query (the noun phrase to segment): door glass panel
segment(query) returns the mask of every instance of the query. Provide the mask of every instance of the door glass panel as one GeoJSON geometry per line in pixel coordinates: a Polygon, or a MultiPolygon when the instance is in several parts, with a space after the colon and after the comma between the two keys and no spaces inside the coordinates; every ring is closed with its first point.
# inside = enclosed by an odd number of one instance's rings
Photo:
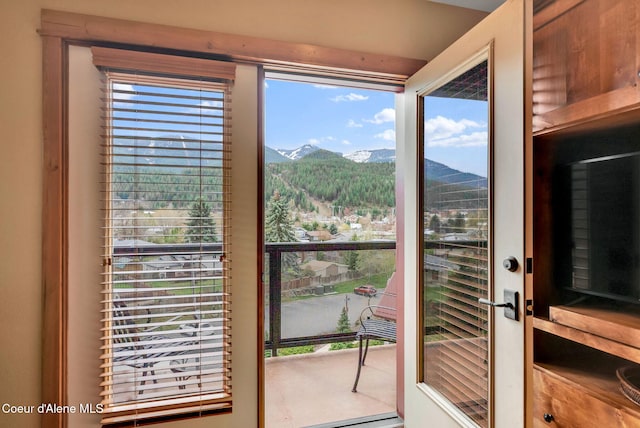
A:
{"type": "Polygon", "coordinates": [[[488,426],[489,356],[489,320],[487,307],[478,303],[478,298],[489,298],[489,240],[490,234],[489,191],[489,140],[488,63],[486,59],[444,84],[421,97],[422,152],[420,157],[423,161],[421,186],[422,233],[422,306],[423,338],[422,381],[454,405],[469,418],[482,427],[488,426]]]}

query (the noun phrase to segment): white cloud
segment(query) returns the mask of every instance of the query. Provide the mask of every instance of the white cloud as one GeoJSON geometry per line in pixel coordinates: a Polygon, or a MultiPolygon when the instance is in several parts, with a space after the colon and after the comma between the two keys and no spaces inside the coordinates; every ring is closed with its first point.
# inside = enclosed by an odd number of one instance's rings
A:
{"type": "Polygon", "coordinates": [[[375,135],[374,137],[380,139],[382,139],[386,141],[391,141],[395,142],[396,136],[395,130],[391,129],[387,129],[381,133],[375,135]]]}
{"type": "Polygon", "coordinates": [[[477,147],[486,146],[488,141],[488,132],[474,132],[474,133],[448,138],[431,141],[427,140],[427,147],[477,147]]]}
{"type": "Polygon", "coordinates": [[[347,127],[350,128],[359,128],[363,127],[363,125],[354,121],[353,119],[350,119],[347,124],[347,127]]]}
{"type": "Polygon", "coordinates": [[[331,101],[338,102],[347,102],[360,101],[364,101],[368,99],[370,97],[354,93],[351,93],[347,95],[340,95],[330,99],[331,101]]]}
{"type": "Polygon", "coordinates": [[[326,84],[313,84],[313,87],[319,89],[336,89],[339,87],[335,86],[326,84]]]}
{"type": "Polygon", "coordinates": [[[332,136],[323,136],[325,137],[315,138],[311,138],[307,140],[307,144],[314,145],[320,145],[323,143],[336,141],[336,138],[332,136]]]}
{"type": "Polygon", "coordinates": [[[342,140],[342,144],[345,145],[351,145],[351,142],[350,141],[345,139],[346,140],[342,140]]]}
{"type": "Polygon", "coordinates": [[[395,109],[391,108],[386,108],[381,111],[375,114],[373,119],[365,120],[365,121],[370,123],[379,124],[391,122],[395,122],[395,109]]]}
{"type": "Polygon", "coordinates": [[[187,112],[185,113],[210,115],[212,112],[211,108],[222,108],[223,106],[222,101],[202,101],[199,105],[195,107],[187,108],[183,111],[187,112]]]}
{"type": "Polygon", "coordinates": [[[466,147],[487,145],[488,137],[487,131],[472,131],[475,129],[487,129],[486,124],[466,119],[462,119],[458,121],[440,116],[425,121],[425,139],[428,147],[466,147]]]}
{"type": "Polygon", "coordinates": [[[131,100],[135,95],[135,90],[133,86],[129,84],[120,83],[114,82],[113,87],[113,91],[126,91],[129,93],[114,92],[112,97],[116,100],[131,100]]]}
{"type": "Polygon", "coordinates": [[[208,107],[210,108],[215,107],[219,108],[223,107],[223,102],[221,101],[204,101],[199,104],[200,107],[208,107]]]}

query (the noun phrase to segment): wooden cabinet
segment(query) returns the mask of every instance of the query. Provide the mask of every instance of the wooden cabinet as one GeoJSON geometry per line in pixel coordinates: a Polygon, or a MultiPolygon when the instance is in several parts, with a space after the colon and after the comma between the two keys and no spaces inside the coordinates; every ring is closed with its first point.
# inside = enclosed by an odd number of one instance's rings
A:
{"type": "Polygon", "coordinates": [[[640,4],[632,0],[542,0],[534,2],[535,16],[533,22],[534,33],[533,94],[534,131],[551,130],[581,121],[591,119],[637,107],[640,100],[638,88],[640,65],[640,38],[638,34],[638,19],[640,12],[640,4]]]}
{"type": "Polygon", "coordinates": [[[628,400],[617,390],[617,384],[609,375],[607,370],[600,371],[602,364],[592,368],[588,371],[576,370],[576,362],[565,365],[559,364],[539,365],[534,368],[533,379],[535,392],[534,403],[534,427],[570,427],[591,428],[614,427],[637,427],[640,420],[640,409],[629,404],[628,400]]]}
{"type": "Polygon", "coordinates": [[[640,406],[623,395],[615,372],[622,367],[640,365],[640,225],[640,187],[640,25],[640,3],[636,0],[538,0],[534,2],[533,87],[533,138],[527,152],[528,180],[527,195],[529,224],[527,233],[532,261],[531,283],[533,292],[533,427],[640,427],[640,406]],[[606,165],[609,159],[629,159],[630,166],[623,171],[613,162],[599,174],[588,175],[589,165],[606,165]],[[608,180],[611,190],[597,184],[608,180]],[[610,281],[608,286],[598,286],[601,281],[610,281]],[[631,223],[620,226],[629,216],[631,223]],[[599,202],[592,202],[600,192],[599,202]],[[610,237],[603,236],[610,229],[610,237]]]}

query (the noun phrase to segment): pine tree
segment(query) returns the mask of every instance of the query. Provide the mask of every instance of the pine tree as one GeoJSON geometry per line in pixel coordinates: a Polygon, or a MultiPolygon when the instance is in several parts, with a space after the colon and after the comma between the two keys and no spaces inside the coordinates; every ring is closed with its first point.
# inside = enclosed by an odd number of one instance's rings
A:
{"type": "Polygon", "coordinates": [[[348,315],[347,308],[343,306],[337,325],[337,329],[335,330],[339,333],[348,333],[352,331],[348,315]]]}
{"type": "MultiPolygon", "coordinates": [[[[350,271],[355,271],[358,269],[360,256],[358,251],[346,251],[343,256],[344,261],[350,271]]],[[[354,234],[349,241],[358,241],[358,236],[354,234]]]]}
{"type": "Polygon", "coordinates": [[[436,233],[440,233],[441,231],[441,224],[439,216],[434,214],[430,219],[429,225],[429,229],[436,233]]]}
{"type": "Polygon", "coordinates": [[[293,223],[289,215],[288,203],[281,197],[279,192],[275,191],[273,196],[270,201],[266,215],[265,236],[266,242],[291,242],[296,241],[293,227],[293,223]]]}
{"type": "Polygon", "coordinates": [[[202,198],[198,198],[192,205],[189,214],[189,219],[187,222],[186,240],[191,243],[212,242],[217,242],[218,240],[216,234],[216,226],[215,222],[211,216],[211,211],[209,206],[202,198]]]}
{"type": "MultiPolygon", "coordinates": [[[[280,195],[280,193],[276,190],[269,204],[266,215],[265,222],[265,242],[291,242],[296,241],[292,221],[289,215],[288,204],[280,195]]],[[[286,252],[282,254],[282,266],[283,278],[287,275],[294,277],[298,277],[302,275],[300,268],[297,261],[297,256],[293,253],[286,252]]]]}
{"type": "Polygon", "coordinates": [[[336,235],[338,233],[338,229],[336,225],[333,222],[329,227],[329,231],[332,235],[336,235]]]}

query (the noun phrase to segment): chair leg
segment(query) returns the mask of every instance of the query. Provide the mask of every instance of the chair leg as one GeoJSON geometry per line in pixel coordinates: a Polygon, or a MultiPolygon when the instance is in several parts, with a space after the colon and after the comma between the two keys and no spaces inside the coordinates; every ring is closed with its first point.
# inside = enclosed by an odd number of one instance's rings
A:
{"type": "MultiPolygon", "coordinates": [[[[142,380],[140,386],[144,386],[146,381],[145,378],[147,373],[146,369],[144,372],[143,370],[142,380]]],[[[138,392],[140,394],[142,394],[144,392],[141,388],[138,392]]],[[[145,365],[144,367],[146,367],[145,365]]]]}
{"type": "MultiPolygon", "coordinates": [[[[153,368],[153,366],[148,363],[144,363],[143,368],[144,370],[142,376],[142,380],[140,386],[144,386],[146,382],[145,376],[146,378],[147,373],[151,373],[150,374],[153,378],[152,380],[154,384],[157,384],[157,380],[155,376],[155,371],[153,368]]],[[[140,389],[139,394],[141,394],[145,391],[141,390],[140,389]]]]}
{"type": "Polygon", "coordinates": [[[357,372],[356,376],[352,390],[353,393],[357,392],[357,387],[361,371],[363,360],[362,342],[363,340],[361,335],[359,338],[359,346],[358,363],[357,372]]]}
{"type": "Polygon", "coordinates": [[[362,358],[362,365],[365,365],[365,361],[368,353],[369,342],[369,338],[367,336],[366,340],[366,344],[365,347],[364,356],[362,358]]]}
{"type": "MultiPolygon", "coordinates": [[[[143,370],[142,379],[140,385],[140,386],[144,386],[146,382],[146,377],[147,373],[148,365],[146,362],[143,366],[144,372],[143,370]]],[[[139,394],[141,394],[145,391],[142,389],[141,389],[139,390],[139,394]]]]}

